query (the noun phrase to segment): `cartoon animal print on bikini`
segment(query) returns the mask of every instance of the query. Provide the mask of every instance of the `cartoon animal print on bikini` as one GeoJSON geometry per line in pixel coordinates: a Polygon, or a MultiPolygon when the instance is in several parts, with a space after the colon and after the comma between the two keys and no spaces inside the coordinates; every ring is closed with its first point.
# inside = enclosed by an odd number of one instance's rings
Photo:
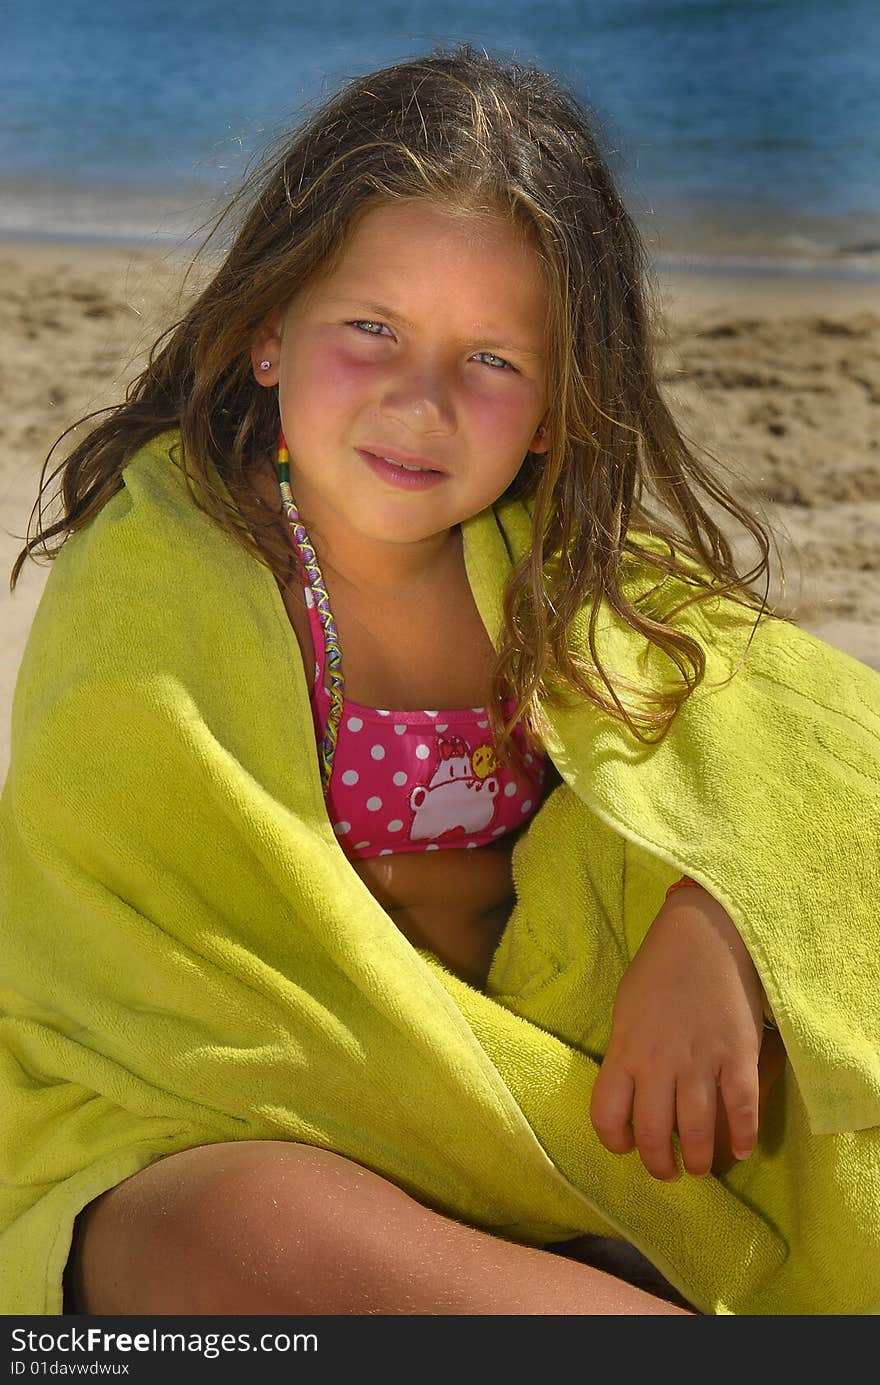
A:
{"type": "Polygon", "coordinates": [[[457,830],[469,836],[486,828],[494,816],[496,799],[500,786],[495,771],[497,764],[492,744],[481,744],[471,751],[462,736],[437,740],[438,762],[427,785],[418,785],[411,791],[409,803],[414,816],[410,831],[410,840],[435,839],[457,830]]]}

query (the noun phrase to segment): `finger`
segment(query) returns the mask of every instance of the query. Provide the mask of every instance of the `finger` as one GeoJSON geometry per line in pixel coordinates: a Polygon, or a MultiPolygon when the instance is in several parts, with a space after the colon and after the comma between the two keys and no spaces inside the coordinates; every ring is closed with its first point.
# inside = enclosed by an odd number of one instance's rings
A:
{"type": "Polygon", "coordinates": [[[737,1160],[747,1159],[753,1151],[757,1140],[759,1105],[758,1067],[756,1060],[729,1064],[722,1068],[719,1080],[720,1097],[726,1112],[732,1153],[737,1160]]]}
{"type": "Polygon", "coordinates": [[[676,1085],[676,1123],[682,1161],[687,1172],[695,1176],[703,1176],[709,1173],[714,1157],[717,1101],[717,1084],[714,1074],[696,1073],[680,1075],[676,1085]]]}
{"type": "Polygon", "coordinates": [[[786,1061],[786,1053],[781,1036],[777,1030],[765,1029],[758,1064],[759,1098],[759,1121],[763,1119],[764,1111],[774,1085],[784,1069],[786,1061]]]}
{"type": "Polygon", "coordinates": [[[601,1067],[595,1083],[591,1100],[590,1117],[597,1135],[604,1147],[613,1153],[623,1154],[629,1152],[634,1146],[632,1123],[632,1109],[634,1086],[631,1075],[617,1063],[606,1058],[601,1067]]]}
{"type": "Polygon", "coordinates": [[[723,1102],[719,1100],[716,1103],[716,1122],[714,1152],[712,1166],[712,1171],[716,1176],[720,1176],[729,1171],[734,1165],[736,1161],[730,1146],[730,1137],[726,1113],[723,1102]]]}
{"type": "Polygon", "coordinates": [[[633,1100],[633,1128],[635,1143],[644,1166],[653,1177],[666,1181],[674,1181],[680,1176],[675,1158],[672,1140],[675,1110],[675,1080],[671,1078],[654,1078],[649,1084],[642,1081],[636,1084],[633,1100]]]}

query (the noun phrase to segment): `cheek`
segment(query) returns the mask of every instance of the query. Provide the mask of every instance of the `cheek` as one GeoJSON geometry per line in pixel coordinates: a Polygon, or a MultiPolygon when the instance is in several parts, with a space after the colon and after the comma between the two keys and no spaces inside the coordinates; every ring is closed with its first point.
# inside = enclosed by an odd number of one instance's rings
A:
{"type": "Polygon", "coordinates": [[[472,395],[469,401],[469,412],[472,425],[485,434],[493,451],[506,452],[511,450],[524,452],[537,424],[537,406],[531,391],[518,388],[515,382],[500,381],[492,390],[486,389],[472,395]]]}
{"type": "Polygon", "coordinates": [[[344,410],[347,404],[357,402],[368,387],[370,372],[347,353],[325,348],[297,352],[286,375],[283,392],[288,407],[313,414],[317,412],[323,414],[325,425],[329,418],[326,410],[332,409],[338,412],[344,410]]]}

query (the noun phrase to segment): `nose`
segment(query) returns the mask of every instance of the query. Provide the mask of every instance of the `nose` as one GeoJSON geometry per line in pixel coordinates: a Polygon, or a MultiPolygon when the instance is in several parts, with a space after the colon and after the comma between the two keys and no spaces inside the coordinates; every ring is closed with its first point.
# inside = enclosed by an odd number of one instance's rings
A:
{"type": "Polygon", "coordinates": [[[449,435],[456,429],[452,385],[444,368],[437,362],[422,361],[399,365],[386,384],[382,401],[382,414],[403,424],[415,433],[449,435]]]}

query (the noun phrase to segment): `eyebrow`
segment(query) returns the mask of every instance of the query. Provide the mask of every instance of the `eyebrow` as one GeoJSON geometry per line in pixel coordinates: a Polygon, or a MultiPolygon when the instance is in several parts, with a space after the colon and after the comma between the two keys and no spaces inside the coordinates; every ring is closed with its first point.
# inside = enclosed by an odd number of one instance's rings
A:
{"type": "MultiPolygon", "coordinates": [[[[330,302],[358,304],[366,311],[379,317],[401,325],[410,330],[415,330],[415,324],[399,312],[385,305],[346,295],[336,295],[331,298],[330,302]]],[[[483,335],[473,338],[473,344],[479,341],[484,349],[491,351],[504,351],[524,356],[540,359],[544,357],[545,352],[532,350],[514,343],[505,343],[495,340],[489,340],[483,335]]]]}

